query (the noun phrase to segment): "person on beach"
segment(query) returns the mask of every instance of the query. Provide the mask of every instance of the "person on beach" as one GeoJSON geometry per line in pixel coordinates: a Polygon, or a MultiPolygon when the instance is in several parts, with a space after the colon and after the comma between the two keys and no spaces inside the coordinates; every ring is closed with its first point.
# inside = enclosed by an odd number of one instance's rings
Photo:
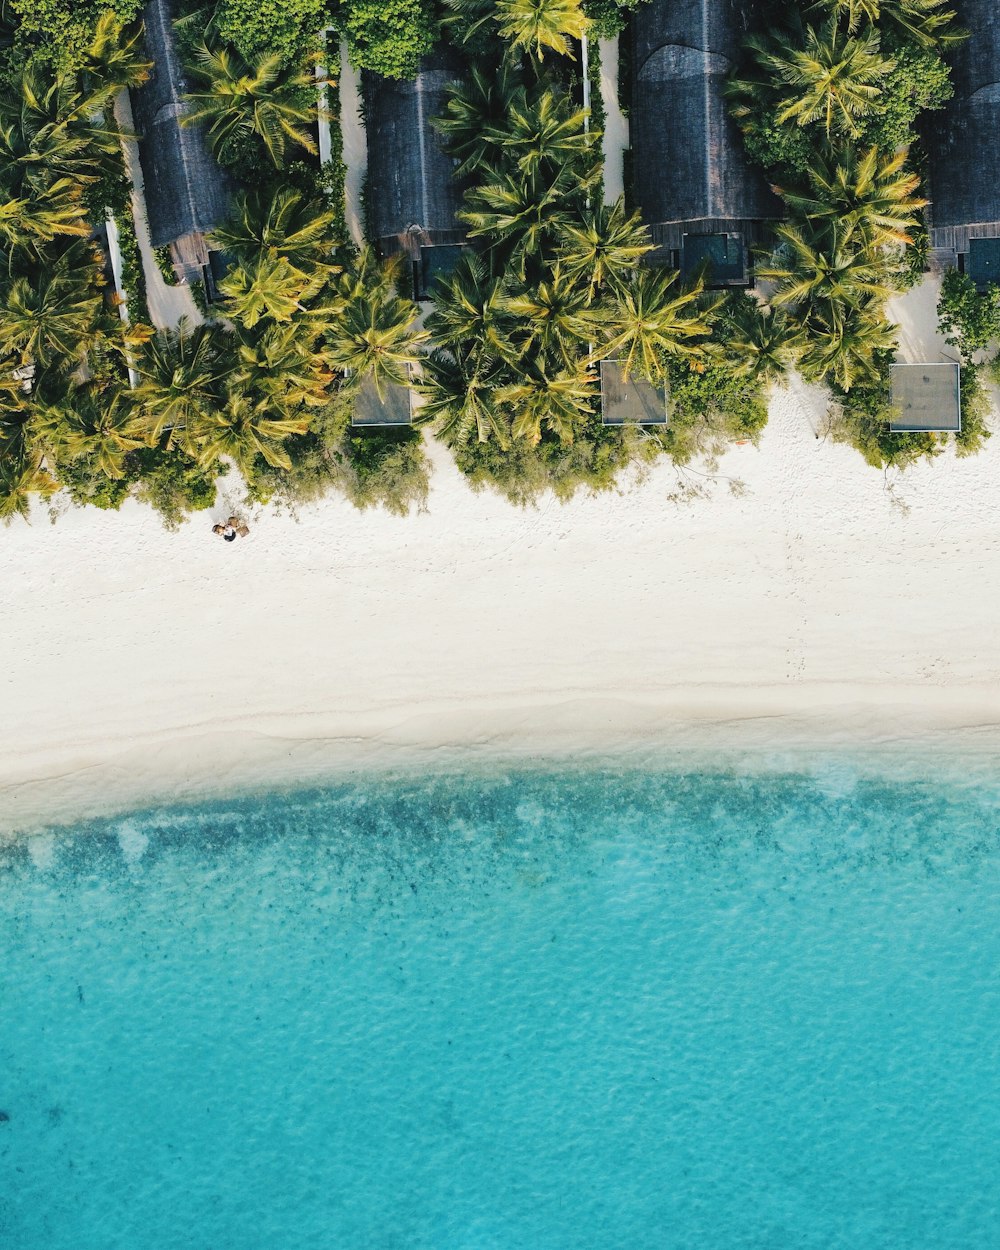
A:
{"type": "MultiPolygon", "coordinates": [[[[224,524],[218,523],[212,526],[212,531],[214,534],[221,535],[226,542],[231,542],[235,540],[239,531],[231,522],[224,524]]],[[[246,527],[241,527],[247,532],[246,527]]]]}

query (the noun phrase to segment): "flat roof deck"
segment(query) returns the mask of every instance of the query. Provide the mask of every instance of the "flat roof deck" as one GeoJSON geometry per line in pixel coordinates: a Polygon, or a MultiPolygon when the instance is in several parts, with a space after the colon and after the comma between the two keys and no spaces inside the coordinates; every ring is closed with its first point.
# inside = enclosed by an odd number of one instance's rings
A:
{"type": "Polygon", "coordinates": [[[606,426],[619,426],[631,423],[646,426],[665,426],[668,422],[668,402],[665,388],[655,386],[643,378],[633,375],[626,379],[618,360],[606,359],[600,362],[602,424],[606,426]]]}
{"type": "Polygon", "coordinates": [[[937,363],[933,364],[895,364],[890,367],[891,393],[892,406],[897,415],[890,423],[891,432],[928,432],[959,433],[961,428],[960,393],[960,367],[954,363],[937,363]]]}
{"type": "Polygon", "coordinates": [[[372,379],[366,379],[359,389],[355,401],[351,425],[357,428],[381,428],[407,426],[412,423],[412,393],[409,387],[393,383],[385,384],[381,397],[372,379]]]}

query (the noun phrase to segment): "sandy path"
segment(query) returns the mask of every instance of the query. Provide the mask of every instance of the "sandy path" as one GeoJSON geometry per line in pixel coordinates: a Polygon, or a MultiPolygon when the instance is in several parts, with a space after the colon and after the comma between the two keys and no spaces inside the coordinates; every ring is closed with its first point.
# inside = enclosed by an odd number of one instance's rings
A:
{"type": "Polygon", "coordinates": [[[628,124],[621,111],[618,98],[618,67],[619,61],[618,42],[618,37],[601,40],[599,44],[601,59],[601,96],[605,112],[605,127],[603,139],[604,167],[604,191],[605,203],[611,204],[623,194],[623,156],[630,143],[628,124]]]}
{"type": "Polygon", "coordinates": [[[343,136],[343,156],[346,166],[346,215],[348,228],[354,241],[360,246],[364,241],[364,219],[362,195],[367,169],[367,146],[365,130],[361,117],[360,88],[360,76],[350,63],[346,41],[341,46],[341,74],[340,79],[341,121],[343,136]]]}

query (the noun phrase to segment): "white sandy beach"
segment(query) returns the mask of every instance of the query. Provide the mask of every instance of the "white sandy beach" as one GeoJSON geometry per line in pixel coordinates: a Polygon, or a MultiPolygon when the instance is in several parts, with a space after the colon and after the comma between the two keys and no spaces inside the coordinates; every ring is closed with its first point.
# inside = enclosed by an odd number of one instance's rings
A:
{"type": "MultiPolygon", "coordinates": [[[[696,741],[697,727],[732,720],[793,742],[802,734],[855,743],[901,741],[935,727],[979,729],[1000,724],[1000,488],[1000,438],[979,457],[958,461],[951,452],[888,483],[852,450],[816,436],[823,408],[802,387],[778,396],[762,445],[734,448],[702,498],[677,503],[678,475],[666,465],[623,492],[520,511],[490,494],[473,494],[438,447],[428,511],[405,519],[356,510],[336,496],[293,517],[265,512],[251,518],[251,536],[229,546],[212,536],[208,514],[169,534],[149,511],[130,503],[119,515],[67,508],[53,527],[44,508],[0,533],[0,629],[5,655],[0,726],[0,829],[128,805],[324,774],[345,765],[393,759],[397,750],[423,748],[425,759],[468,758],[466,748],[579,754],[637,741],[696,741]],[[745,484],[742,495],[730,493],[726,477],[745,484]]],[[[216,512],[223,518],[236,497],[232,487],[216,512]]]]}

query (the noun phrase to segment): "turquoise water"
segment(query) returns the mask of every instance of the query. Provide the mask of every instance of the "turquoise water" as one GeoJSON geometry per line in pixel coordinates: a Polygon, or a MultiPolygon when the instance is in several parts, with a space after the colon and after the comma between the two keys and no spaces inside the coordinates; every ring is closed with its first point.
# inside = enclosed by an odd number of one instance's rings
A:
{"type": "Polygon", "coordinates": [[[609,769],[584,773],[530,773],[417,781],[369,778],[325,790],[142,814],[18,843],[0,854],[0,1110],[0,1246],[14,1250],[410,1250],[579,1250],[583,1248],[996,1250],[1000,1234],[1000,808],[984,791],[840,779],[835,789],[805,777],[659,775],[609,769]]]}

